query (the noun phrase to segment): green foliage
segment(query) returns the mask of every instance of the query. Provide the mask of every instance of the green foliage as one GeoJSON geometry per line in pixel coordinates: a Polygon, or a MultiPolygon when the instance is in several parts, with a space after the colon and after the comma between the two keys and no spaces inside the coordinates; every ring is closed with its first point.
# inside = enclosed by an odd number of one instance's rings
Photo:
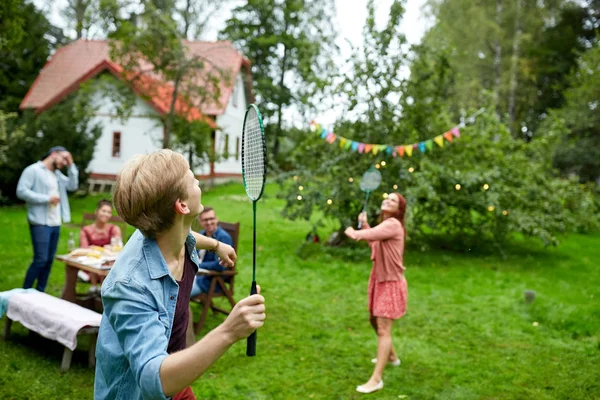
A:
{"type": "Polygon", "coordinates": [[[79,170],[80,185],[84,185],[87,179],[86,169],[93,156],[94,148],[97,140],[101,134],[101,127],[91,122],[93,111],[90,100],[85,91],[79,91],[43,113],[36,116],[32,111],[26,111],[19,120],[6,118],[6,114],[0,113],[4,120],[6,129],[0,140],[0,155],[2,155],[0,173],[0,187],[2,195],[8,199],[14,200],[17,182],[24,168],[40,159],[52,146],[61,145],[66,147],[73,155],[73,159],[79,170]]]}
{"type": "MultiPolygon", "coordinates": [[[[364,202],[364,195],[359,188],[360,175],[372,164],[387,161],[381,168],[384,183],[371,196],[368,213],[374,220],[383,194],[398,191],[406,197],[409,205],[407,228],[410,241],[418,244],[433,243],[437,246],[450,247],[461,250],[484,245],[488,243],[500,246],[515,232],[540,239],[546,245],[557,245],[559,235],[566,232],[594,230],[598,228],[597,207],[594,202],[594,194],[574,181],[553,178],[548,172],[548,162],[541,156],[548,153],[549,143],[535,140],[528,144],[513,139],[504,125],[489,112],[477,119],[476,123],[463,129],[461,137],[457,142],[423,155],[416,150],[412,158],[394,158],[382,155],[362,155],[327,144],[316,135],[308,136],[300,146],[303,150],[295,154],[294,162],[298,169],[280,179],[286,204],[283,215],[291,219],[310,219],[313,212],[320,211],[326,216],[340,221],[340,229],[353,224],[364,202]]],[[[356,140],[363,140],[358,133],[368,128],[356,122],[354,130],[337,130],[343,136],[351,136],[346,132],[354,132],[356,140]]]]}
{"type": "MultiPolygon", "coordinates": [[[[198,104],[210,104],[218,101],[221,94],[221,82],[231,80],[230,71],[222,70],[214,65],[210,68],[211,61],[200,56],[190,54],[184,40],[189,26],[185,25],[183,33],[173,17],[179,11],[173,2],[143,2],[135,12],[128,9],[126,1],[114,0],[106,0],[101,3],[100,11],[111,44],[111,58],[124,67],[124,78],[132,85],[143,85],[145,97],[165,97],[165,81],[174,89],[168,96],[169,110],[160,120],[165,130],[163,148],[171,147],[185,152],[193,150],[203,159],[202,155],[209,152],[210,130],[206,123],[198,121],[191,122],[187,120],[187,109],[198,104]],[[148,77],[155,78],[154,84],[149,83],[148,77]],[[179,102],[180,110],[175,109],[176,101],[179,102]]],[[[132,104],[122,103],[123,113],[126,115],[132,104]]]]}
{"type": "Polygon", "coordinates": [[[283,115],[289,107],[295,107],[303,111],[312,107],[318,102],[317,97],[330,83],[334,35],[331,25],[333,5],[331,0],[249,0],[233,10],[231,18],[227,21],[221,37],[235,43],[252,62],[253,86],[261,112],[267,122],[266,135],[271,141],[273,158],[284,162],[285,156],[279,157],[280,139],[285,129],[283,115]]]}
{"type": "MultiPolygon", "coordinates": [[[[495,114],[492,101],[488,100],[488,111],[464,128],[460,140],[422,155],[416,149],[413,157],[395,158],[388,154],[362,155],[327,144],[316,134],[304,133],[295,153],[288,160],[295,168],[278,179],[284,191],[279,195],[287,202],[282,214],[287,218],[310,220],[314,211],[320,211],[324,216],[338,221],[340,230],[354,224],[364,202],[364,195],[359,188],[360,177],[371,165],[379,164],[384,183],[372,194],[368,212],[372,218],[378,214],[379,204],[384,194],[399,190],[408,200],[407,228],[409,239],[416,244],[435,243],[442,246],[464,249],[492,244],[498,248],[515,232],[540,239],[545,245],[556,244],[560,233],[597,228],[598,224],[593,194],[573,181],[556,179],[550,174],[550,153],[555,140],[552,133],[528,143],[514,140],[495,114]]],[[[390,10],[390,23],[379,32],[374,25],[374,8],[371,2],[364,33],[365,50],[354,55],[352,72],[343,86],[347,88],[350,101],[349,111],[362,112],[358,121],[339,121],[333,131],[344,137],[361,142],[395,145],[414,143],[442,134],[456,124],[449,116],[444,95],[453,82],[453,76],[443,56],[436,58],[435,53],[416,62],[415,73],[408,82],[400,79],[398,71],[407,58],[400,50],[404,39],[397,29],[403,12],[401,2],[394,2],[390,10]]]]}
{"type": "Polygon", "coordinates": [[[570,76],[570,88],[565,91],[566,104],[561,108],[553,110],[544,127],[546,129],[555,129],[560,131],[563,135],[556,148],[555,159],[555,165],[566,175],[577,174],[583,182],[590,181],[600,183],[600,44],[596,43],[594,47],[582,54],[577,67],[570,76]]]}
{"type": "MultiPolygon", "coordinates": [[[[31,3],[20,0],[15,2],[16,8],[10,18],[4,18],[0,13],[0,24],[10,21],[15,25],[18,21],[22,27],[26,29],[26,34],[18,37],[12,36],[13,39],[4,44],[0,43],[0,101],[0,109],[10,112],[17,112],[20,103],[26,94],[29,88],[46,62],[50,52],[50,43],[46,36],[50,28],[50,24],[43,14],[31,3]]],[[[0,38],[10,38],[11,34],[7,36],[0,30],[0,38]]],[[[0,8],[10,5],[13,1],[3,2],[0,8]]]]}
{"type": "Polygon", "coordinates": [[[0,51],[4,51],[5,47],[9,47],[20,42],[25,34],[24,25],[24,15],[21,11],[21,9],[24,5],[24,1],[20,0],[5,0],[0,3],[0,51]]]}
{"type": "Polygon", "coordinates": [[[503,120],[509,124],[514,136],[530,138],[546,115],[549,108],[560,107],[564,101],[563,92],[568,85],[568,73],[576,65],[576,54],[591,46],[599,32],[598,20],[600,11],[597,1],[498,1],[476,2],[468,0],[430,0],[431,12],[437,23],[425,34],[416,58],[424,57],[423,50],[430,55],[444,56],[453,72],[453,80],[446,99],[449,109],[455,117],[459,116],[462,109],[480,107],[492,93],[496,110],[503,120]],[[511,110],[511,100],[515,103],[511,110]]]}

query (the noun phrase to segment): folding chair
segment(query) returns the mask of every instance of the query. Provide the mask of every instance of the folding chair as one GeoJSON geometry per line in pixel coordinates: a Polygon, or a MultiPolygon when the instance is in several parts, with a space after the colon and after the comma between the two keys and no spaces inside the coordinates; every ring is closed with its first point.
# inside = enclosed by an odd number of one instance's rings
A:
{"type": "MultiPolygon", "coordinates": [[[[194,328],[195,335],[200,332],[204,324],[209,308],[213,310],[213,313],[220,312],[228,316],[230,311],[218,307],[213,303],[213,299],[219,297],[227,297],[232,309],[236,303],[233,297],[234,289],[234,278],[237,273],[235,266],[221,272],[215,271],[199,271],[197,276],[207,276],[211,277],[211,281],[208,293],[202,293],[190,299],[193,302],[203,304],[202,312],[199,321],[195,323],[194,328]]],[[[234,251],[237,250],[240,223],[235,223],[219,222],[219,226],[230,234],[232,238],[234,251]]]]}

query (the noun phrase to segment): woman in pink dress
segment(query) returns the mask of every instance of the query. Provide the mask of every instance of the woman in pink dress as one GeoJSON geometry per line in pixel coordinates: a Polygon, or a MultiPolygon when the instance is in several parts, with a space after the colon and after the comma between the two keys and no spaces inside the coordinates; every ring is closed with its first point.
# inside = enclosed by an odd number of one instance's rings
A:
{"type": "MultiPolygon", "coordinates": [[[[103,199],[99,201],[95,212],[96,216],[95,222],[82,228],[80,232],[80,248],[86,248],[93,246],[98,246],[102,247],[106,245],[111,245],[111,238],[121,238],[121,232],[119,227],[108,222],[112,215],[113,208],[111,202],[103,199]]],[[[91,281],[92,286],[91,291],[97,290],[96,285],[100,278],[94,274],[88,274],[80,270],[78,274],[80,279],[87,281],[91,281]]]]}
{"type": "Polygon", "coordinates": [[[371,259],[373,263],[368,286],[368,298],[370,321],[378,336],[377,358],[372,360],[375,364],[374,370],[369,380],[364,384],[357,387],[357,391],[363,393],[370,393],[383,388],[382,374],[386,363],[396,366],[400,366],[400,361],[393,346],[391,333],[393,321],[405,315],[407,303],[407,284],[404,274],[403,255],[406,235],[405,224],[406,201],[403,196],[397,193],[391,193],[381,204],[381,222],[372,229],[367,222],[366,213],[360,213],[358,220],[363,223],[360,232],[350,227],[345,230],[346,235],[355,240],[367,240],[371,249],[371,259]]]}

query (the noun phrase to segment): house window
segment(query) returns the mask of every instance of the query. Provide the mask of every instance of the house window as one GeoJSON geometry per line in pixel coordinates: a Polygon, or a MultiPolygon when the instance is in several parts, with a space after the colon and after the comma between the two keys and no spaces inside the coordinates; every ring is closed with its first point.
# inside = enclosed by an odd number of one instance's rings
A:
{"type": "Polygon", "coordinates": [[[237,107],[238,103],[238,83],[236,79],[236,82],[235,82],[232,95],[232,99],[233,107],[237,107]]]}
{"type": "Polygon", "coordinates": [[[112,149],[112,156],[116,158],[120,158],[121,154],[121,133],[119,132],[113,132],[112,149]]]}
{"type": "Polygon", "coordinates": [[[225,134],[224,147],[224,153],[223,155],[225,159],[228,159],[229,157],[229,134],[225,134]]]}
{"type": "Polygon", "coordinates": [[[240,138],[238,135],[236,138],[236,148],[235,157],[236,161],[239,160],[240,152],[240,138]]]}

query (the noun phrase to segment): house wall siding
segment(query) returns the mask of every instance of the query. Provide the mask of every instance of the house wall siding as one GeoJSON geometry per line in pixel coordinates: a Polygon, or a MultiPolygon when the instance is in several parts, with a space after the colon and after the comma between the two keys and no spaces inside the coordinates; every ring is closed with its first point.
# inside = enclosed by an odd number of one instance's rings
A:
{"type": "MultiPolygon", "coordinates": [[[[137,154],[145,154],[162,148],[163,132],[163,127],[158,118],[158,113],[143,100],[137,99],[129,119],[124,122],[115,117],[115,107],[113,101],[102,92],[98,92],[95,96],[94,100],[97,110],[92,122],[102,124],[102,134],[96,144],[93,158],[88,167],[88,172],[97,176],[115,176],[130,158],[137,154]],[[121,132],[120,157],[113,157],[113,132],[121,132]]],[[[224,114],[217,117],[216,121],[221,130],[216,132],[215,143],[217,154],[224,155],[225,134],[229,135],[229,157],[225,159],[221,158],[214,165],[214,175],[229,176],[241,174],[241,151],[236,161],[236,145],[241,146],[241,133],[246,106],[246,102],[243,88],[242,76],[238,75],[236,82],[237,89],[233,91],[224,114]],[[236,106],[234,106],[233,95],[237,96],[236,106]]],[[[210,174],[210,165],[206,163],[193,169],[196,175],[206,176],[210,174]]],[[[184,153],[187,160],[188,155],[184,153]]]]}

